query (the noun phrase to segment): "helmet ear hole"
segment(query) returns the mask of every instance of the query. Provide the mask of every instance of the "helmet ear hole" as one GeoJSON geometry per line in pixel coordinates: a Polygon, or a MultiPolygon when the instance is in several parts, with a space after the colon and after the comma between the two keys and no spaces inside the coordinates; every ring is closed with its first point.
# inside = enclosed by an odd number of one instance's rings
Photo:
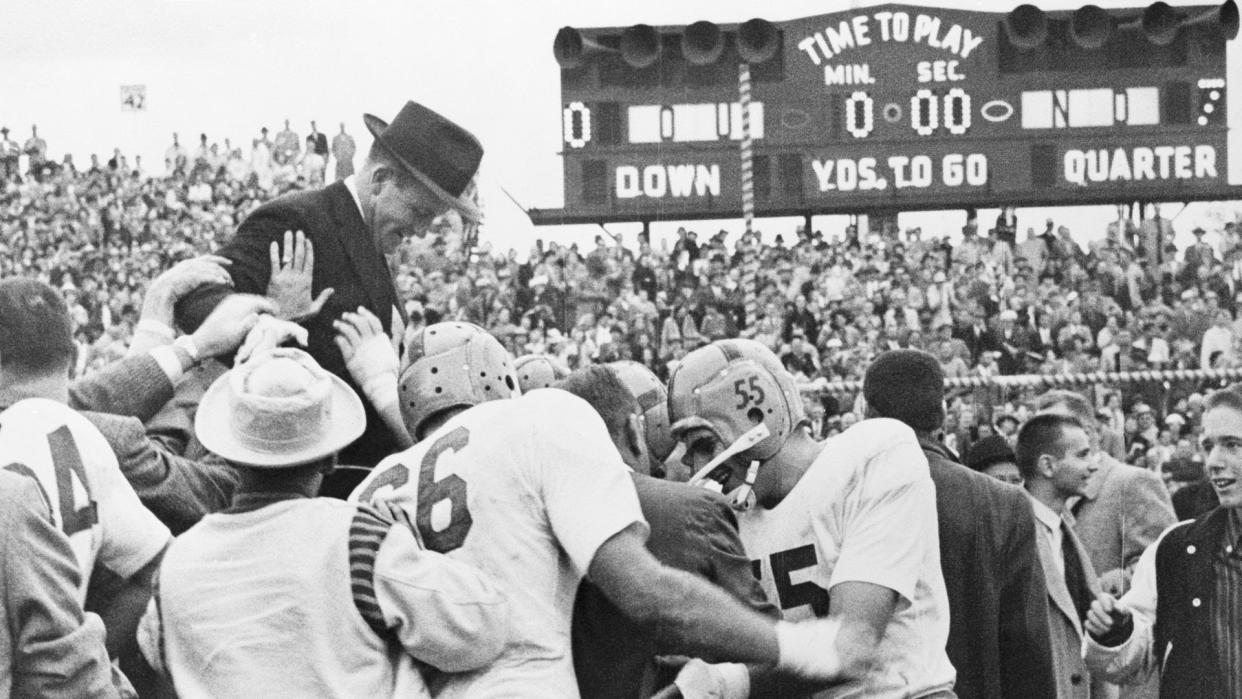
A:
{"type": "Polygon", "coordinates": [[[511,375],[505,375],[505,383],[509,391],[513,391],[515,389],[515,385],[513,379],[511,375]]]}
{"type": "Polygon", "coordinates": [[[762,410],[756,407],[753,407],[747,413],[748,419],[754,424],[762,423],[764,418],[764,414],[762,410]]]}

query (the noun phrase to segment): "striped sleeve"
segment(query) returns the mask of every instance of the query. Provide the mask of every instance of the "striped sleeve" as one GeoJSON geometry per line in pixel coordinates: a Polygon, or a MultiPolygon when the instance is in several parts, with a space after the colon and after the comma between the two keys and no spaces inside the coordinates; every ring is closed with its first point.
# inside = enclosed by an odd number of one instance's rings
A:
{"type": "Polygon", "coordinates": [[[352,594],[356,608],[362,617],[377,635],[388,640],[392,635],[384,619],[377,597],[374,583],[376,558],[380,547],[394,523],[392,519],[378,509],[368,504],[358,504],[349,530],[349,560],[352,594]]]}

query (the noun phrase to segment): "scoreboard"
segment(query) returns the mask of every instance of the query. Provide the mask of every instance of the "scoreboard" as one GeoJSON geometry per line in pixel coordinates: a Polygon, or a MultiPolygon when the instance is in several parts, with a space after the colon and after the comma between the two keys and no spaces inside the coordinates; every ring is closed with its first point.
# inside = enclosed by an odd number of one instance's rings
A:
{"type": "Polygon", "coordinates": [[[553,48],[561,67],[565,209],[531,212],[536,223],[588,222],[738,217],[742,210],[742,117],[749,122],[755,212],[761,215],[796,215],[871,211],[1242,198],[1242,92],[1230,97],[1227,75],[1238,25],[1237,7],[1232,0],[1221,6],[1170,7],[1160,1],[1144,9],[1044,12],[1028,4],[1004,14],[889,4],[781,22],[758,20],[732,26],[700,22],[685,27],[563,28],[553,48]],[[745,116],[739,96],[739,65],[749,65],[750,97],[745,116]],[[1229,129],[1231,99],[1238,128],[1229,129]]]}

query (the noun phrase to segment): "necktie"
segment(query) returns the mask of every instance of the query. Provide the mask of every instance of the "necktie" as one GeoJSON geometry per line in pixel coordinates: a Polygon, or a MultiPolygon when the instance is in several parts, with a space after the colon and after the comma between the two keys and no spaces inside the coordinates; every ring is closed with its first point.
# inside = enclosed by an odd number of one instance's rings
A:
{"type": "Polygon", "coordinates": [[[1085,618],[1093,597],[1087,582],[1081,559],[1071,537],[1070,528],[1062,521],[1062,543],[1061,547],[1064,562],[1065,580],[1067,587],[1080,621],[1085,618]]]}

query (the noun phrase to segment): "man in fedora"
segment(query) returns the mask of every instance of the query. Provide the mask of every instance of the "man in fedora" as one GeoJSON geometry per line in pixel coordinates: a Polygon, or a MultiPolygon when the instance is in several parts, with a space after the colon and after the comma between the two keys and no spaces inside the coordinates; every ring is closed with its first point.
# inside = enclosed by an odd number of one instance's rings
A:
{"type": "MultiPolygon", "coordinates": [[[[217,252],[233,262],[228,268],[234,286],[215,285],[195,292],[178,304],[177,322],[185,328],[194,328],[221,299],[231,293],[267,293],[271,276],[305,280],[303,268],[312,276],[309,288],[302,287],[295,303],[282,300],[282,317],[300,319],[309,332],[308,351],[320,365],[358,390],[335,343],[334,322],[344,313],[363,307],[375,315],[390,336],[400,337],[405,317],[384,256],[393,253],[408,234],[423,236],[435,218],[453,208],[466,219],[478,222],[482,214],[470,198],[471,182],[482,156],[482,146],[470,132],[420,104],[408,102],[390,125],[370,114],[363,119],[375,140],[357,174],[323,188],[286,195],[260,207],[241,224],[234,238],[217,252]],[[297,230],[302,236],[286,235],[297,230]]],[[[368,403],[366,432],[341,452],[342,463],[369,467],[398,449],[396,439],[368,403]]]]}
{"type": "Polygon", "coordinates": [[[478,570],[423,548],[411,529],[375,507],[315,496],[325,475],[334,469],[336,452],[362,434],[366,422],[361,400],[342,380],[324,371],[301,349],[267,349],[217,379],[205,394],[195,418],[195,431],[202,443],[241,472],[231,509],[206,517],[170,545],[138,636],[145,658],[185,697],[260,696],[317,697],[428,697],[419,662],[450,672],[472,670],[492,662],[510,638],[507,600],[478,570]]]}

